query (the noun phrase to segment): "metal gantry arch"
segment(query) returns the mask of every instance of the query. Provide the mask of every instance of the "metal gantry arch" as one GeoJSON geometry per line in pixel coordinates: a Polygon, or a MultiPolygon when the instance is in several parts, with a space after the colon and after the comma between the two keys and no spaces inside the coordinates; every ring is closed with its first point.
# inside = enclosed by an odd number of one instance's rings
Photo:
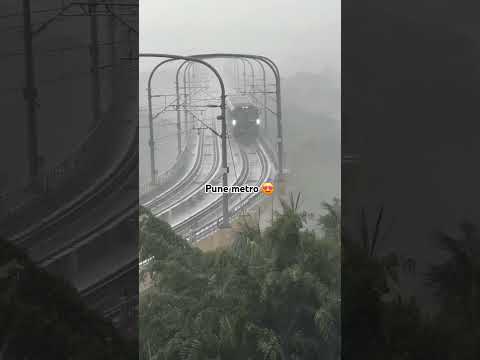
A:
{"type": "Polygon", "coordinates": [[[194,58],[206,59],[227,58],[240,59],[240,58],[256,60],[265,64],[271,69],[275,77],[276,97],[277,135],[276,141],[277,145],[277,152],[279,172],[279,178],[282,179],[283,175],[283,142],[282,119],[281,92],[281,83],[279,70],[276,64],[270,59],[264,56],[247,54],[227,53],[211,53],[207,54],[198,54],[188,56],[194,58]]]}
{"type": "MultiPolygon", "coordinates": [[[[264,128],[266,131],[268,127],[268,123],[267,119],[268,117],[267,104],[267,95],[266,74],[264,65],[259,59],[253,59],[259,66],[261,70],[262,74],[263,96],[263,102],[264,124],[264,128]]],[[[245,68],[245,62],[248,63],[251,70],[252,83],[251,85],[252,91],[255,91],[255,71],[250,58],[239,58],[242,62],[245,68]]],[[[245,72],[244,74],[244,84],[245,82],[245,72]]]]}
{"type": "MultiPolygon", "coordinates": [[[[193,63],[192,62],[184,61],[177,69],[175,82],[176,86],[176,98],[177,96],[176,102],[177,124],[177,129],[179,133],[181,130],[181,126],[180,103],[179,79],[180,70],[185,66],[183,73],[184,98],[184,119],[185,131],[188,127],[188,116],[186,108],[187,89],[186,86],[186,74],[190,69],[193,63]]],[[[181,138],[179,135],[178,140],[178,154],[180,154],[181,150],[181,138]]]]}
{"type": "Polygon", "coordinates": [[[263,102],[264,112],[264,126],[265,130],[268,130],[268,124],[267,117],[268,119],[267,102],[267,95],[266,91],[267,91],[266,79],[266,75],[265,68],[262,62],[257,59],[253,60],[259,65],[262,72],[263,93],[263,98],[264,104],[263,102]]]}
{"type": "Polygon", "coordinates": [[[255,82],[255,72],[252,63],[248,60],[250,59],[240,58],[238,59],[242,62],[243,66],[244,87],[244,91],[246,94],[246,74],[245,63],[247,63],[249,65],[251,74],[251,78],[252,82],[251,87],[253,89],[255,82]]]}
{"type": "MultiPolygon", "coordinates": [[[[221,109],[222,131],[221,135],[222,143],[223,186],[227,186],[228,178],[226,139],[225,95],[225,87],[222,79],[217,70],[211,65],[203,60],[208,59],[224,58],[243,59],[244,65],[247,58],[256,61],[261,67],[263,76],[264,98],[264,109],[266,115],[267,100],[266,97],[266,80],[264,63],[270,68],[275,78],[276,109],[277,125],[277,150],[279,179],[281,180],[283,176],[283,142],[282,119],[281,92],[281,83],[279,70],[276,64],[270,59],[264,56],[246,54],[224,53],[199,54],[187,56],[147,53],[149,54],[139,54],[140,57],[151,57],[168,58],[155,66],[149,77],[148,86],[150,141],[152,180],[154,184],[156,178],[153,131],[153,117],[151,105],[151,80],[154,74],[159,67],[166,63],[178,60],[185,60],[178,69],[176,74],[177,102],[177,131],[179,138],[181,135],[181,125],[179,107],[179,88],[178,79],[181,69],[186,65],[190,63],[200,63],[212,70],[219,81],[221,88],[221,109]]],[[[228,198],[224,193],[222,197],[223,209],[223,220],[222,224],[225,228],[229,226],[228,198]]],[[[189,69],[189,65],[184,70],[184,82],[185,80],[185,72],[189,69]]],[[[178,139],[179,148],[181,149],[181,138],[178,139]]],[[[253,77],[253,67],[249,61],[251,68],[253,77]]]]}
{"type": "MultiPolygon", "coordinates": [[[[150,141],[151,159],[152,181],[154,184],[156,173],[154,159],[153,119],[151,112],[151,80],[155,71],[164,64],[178,60],[182,60],[190,62],[199,63],[205,66],[211,70],[219,81],[221,92],[220,104],[221,114],[218,118],[222,123],[222,130],[220,135],[222,144],[222,166],[223,170],[222,179],[222,185],[227,188],[228,184],[227,151],[227,147],[226,134],[227,136],[225,109],[226,111],[225,100],[226,96],[224,82],[217,70],[209,63],[201,59],[194,57],[174,55],[170,54],[152,53],[146,53],[142,54],[139,54],[139,57],[150,57],[167,58],[155,66],[150,75],[148,80],[149,102],[149,115],[150,141]]],[[[223,219],[222,223],[222,227],[229,227],[228,197],[228,193],[223,193],[222,196],[223,219]]]]}
{"type": "MultiPolygon", "coordinates": [[[[266,81],[264,64],[266,64],[271,70],[275,77],[275,81],[277,128],[277,137],[276,141],[277,145],[277,152],[279,176],[281,179],[283,175],[283,142],[282,119],[281,92],[281,83],[279,70],[277,65],[272,60],[267,57],[263,56],[247,54],[227,53],[210,53],[208,54],[200,54],[190,55],[184,58],[211,59],[221,58],[244,59],[250,59],[256,61],[261,67],[263,75],[264,99],[264,111],[266,116],[267,112],[266,81]]],[[[179,94],[177,91],[177,127],[178,133],[180,133],[181,127],[179,108],[179,94]]],[[[176,84],[178,90],[178,81],[180,70],[188,63],[188,59],[177,69],[176,78],[176,84]]],[[[151,78],[160,65],[159,63],[152,71],[149,80],[149,88],[150,90],[150,82],[151,78]]],[[[150,102],[151,91],[149,90],[149,100],[150,102]]],[[[176,142],[181,144],[181,138],[176,142]]],[[[265,126],[267,126],[266,119],[265,120],[265,126]]]]}

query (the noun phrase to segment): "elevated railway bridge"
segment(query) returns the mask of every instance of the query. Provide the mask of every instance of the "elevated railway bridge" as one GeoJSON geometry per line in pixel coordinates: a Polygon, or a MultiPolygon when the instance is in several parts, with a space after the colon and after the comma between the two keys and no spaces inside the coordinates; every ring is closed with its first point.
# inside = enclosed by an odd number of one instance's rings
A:
{"type": "MultiPolygon", "coordinates": [[[[267,198],[262,193],[222,194],[205,194],[205,185],[252,185],[259,186],[268,180],[278,184],[278,189],[283,189],[284,165],[281,107],[280,75],[276,66],[272,61],[262,56],[218,53],[196,55],[186,58],[167,58],[153,67],[149,79],[147,92],[148,102],[150,108],[148,122],[150,126],[144,129],[149,135],[150,142],[141,144],[145,153],[149,149],[150,171],[141,175],[140,204],[148,209],[156,216],[168,222],[176,232],[192,243],[202,241],[218,231],[230,227],[230,220],[254,208],[267,198]],[[176,163],[173,167],[181,167],[183,171],[174,171],[170,168],[159,174],[157,170],[161,159],[161,149],[157,149],[155,143],[155,121],[162,112],[153,111],[155,98],[163,96],[152,88],[152,79],[160,67],[176,60],[182,61],[176,68],[175,84],[177,97],[172,100],[171,108],[176,114],[177,143],[178,147],[177,158],[184,160],[183,167],[176,163]],[[233,136],[233,119],[224,115],[226,111],[222,107],[222,98],[236,97],[240,95],[259,110],[258,134],[246,144],[233,136]],[[193,60],[207,61],[221,71],[223,83],[218,87],[218,80],[206,66],[193,60]],[[183,131],[189,134],[183,148],[180,135],[183,131]],[[225,151],[222,155],[222,141],[225,151]],[[188,149],[186,157],[183,149],[188,149]],[[271,70],[269,77],[267,69],[271,70]]],[[[144,57],[163,57],[163,54],[145,54],[144,57]]],[[[168,107],[162,107],[166,118],[168,107]]]]}
{"type": "MultiPolygon", "coordinates": [[[[177,159],[166,171],[158,172],[158,153],[162,150],[156,144],[152,125],[143,130],[137,124],[125,123],[124,142],[128,144],[96,179],[79,187],[74,196],[65,196],[63,203],[57,203],[44,212],[44,216],[25,223],[25,216],[46,198],[42,195],[32,195],[27,199],[10,194],[1,194],[1,200],[10,202],[3,209],[0,220],[4,224],[2,236],[26,249],[34,261],[51,272],[64,277],[75,286],[90,306],[121,327],[133,320],[138,301],[138,280],[139,267],[137,238],[138,234],[138,205],[146,206],[154,215],[167,220],[176,232],[192,242],[199,242],[223,228],[229,228],[231,219],[254,207],[266,197],[260,194],[204,194],[204,184],[259,185],[268,180],[281,182],[283,174],[283,141],[281,123],[281,107],[280,74],[276,65],[264,56],[219,53],[182,56],[163,54],[140,54],[140,57],[157,57],[162,64],[176,65],[176,79],[172,97],[168,99],[149,85],[147,93],[150,108],[148,121],[151,125],[167,111],[176,116],[177,159]],[[260,111],[260,129],[256,138],[246,146],[230,135],[225,104],[226,97],[239,94],[249,97],[251,101],[260,111]],[[146,148],[149,155],[150,172],[146,174],[138,174],[138,157],[146,148]],[[139,130],[148,131],[150,142],[138,144],[139,130]],[[155,115],[153,102],[159,99],[165,100],[159,112],[155,115]],[[220,61],[224,68],[220,72],[220,61]]],[[[88,164],[85,148],[81,147],[58,166],[60,173],[55,169],[44,178],[57,180],[65,171],[73,179],[80,159],[88,164]]],[[[86,141],[95,144],[109,126],[119,126],[113,123],[104,123],[106,127],[95,128],[86,141]]],[[[51,198],[59,198],[55,187],[45,187],[51,198]]],[[[123,61],[137,61],[137,58],[127,58],[123,61]]],[[[151,77],[160,66],[156,65],[151,77]]]]}

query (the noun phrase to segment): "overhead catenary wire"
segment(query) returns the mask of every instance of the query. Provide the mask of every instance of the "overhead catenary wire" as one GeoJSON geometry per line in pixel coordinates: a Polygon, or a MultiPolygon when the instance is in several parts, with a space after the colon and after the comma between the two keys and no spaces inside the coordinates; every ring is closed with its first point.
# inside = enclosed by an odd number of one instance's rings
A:
{"type": "MultiPolygon", "coordinates": [[[[29,165],[30,175],[33,179],[37,174],[39,155],[38,157],[37,146],[39,135],[37,128],[38,117],[35,109],[39,106],[38,99],[42,100],[42,90],[40,87],[40,97],[38,85],[49,84],[53,84],[65,80],[78,79],[83,78],[87,79],[92,76],[90,74],[100,68],[98,63],[92,62],[84,67],[86,71],[81,71],[77,65],[56,77],[51,78],[51,73],[42,80],[37,81],[35,72],[35,55],[43,53],[37,49],[41,48],[42,43],[32,46],[33,38],[36,35],[55,19],[38,26],[39,20],[52,16],[50,15],[37,17],[36,21],[32,21],[31,16],[33,14],[52,12],[57,13],[73,4],[70,1],[61,3],[71,3],[65,7],[50,9],[37,10],[35,9],[31,10],[31,1],[24,1],[23,6],[23,11],[17,13],[3,14],[1,19],[4,20],[15,16],[19,16],[19,20],[9,21],[6,24],[10,24],[7,29],[17,30],[13,35],[22,34],[24,37],[24,44],[25,52],[21,52],[16,49],[9,49],[11,52],[6,56],[25,56],[24,63],[25,63],[24,76],[19,76],[15,73],[12,73],[18,81],[22,87],[17,89],[13,88],[4,89],[0,89],[0,92],[17,92],[22,95],[25,100],[28,118],[27,127],[27,136],[29,147],[27,151],[29,154],[29,165]],[[23,26],[19,25],[23,19],[23,26]]],[[[73,49],[72,44],[63,43],[63,48],[52,49],[46,50],[50,53],[69,51],[73,49]],[[70,45],[70,48],[65,49],[65,45],[70,45]]],[[[64,23],[73,21],[62,18],[56,18],[55,21],[63,24],[57,25],[55,30],[62,29],[61,34],[65,29],[64,23]]],[[[112,102],[114,98],[112,94],[101,100],[103,104],[107,105],[112,102]]],[[[45,69],[41,69],[41,66],[36,66],[40,68],[38,72],[41,75],[46,75],[45,69]]],[[[92,39],[90,47],[95,50],[96,43],[92,39]]],[[[104,83],[94,84],[94,88],[99,89],[104,83]]],[[[90,31],[90,34],[98,35],[99,30],[90,31]]],[[[14,191],[23,191],[27,190],[22,183],[22,188],[14,191]]],[[[91,131],[89,131],[84,141],[88,141],[91,131]]],[[[98,128],[95,123],[91,130],[95,130],[98,128]]],[[[63,68],[61,67],[47,67],[47,69],[56,68],[63,68]]],[[[111,80],[107,79],[107,86],[111,80]]],[[[46,92],[47,98],[51,96],[46,92]]],[[[74,154],[79,153],[76,149],[74,154]]],[[[85,33],[81,32],[83,38],[85,33]]],[[[106,68],[104,64],[100,67],[106,68]]],[[[78,35],[78,31],[73,27],[78,35]]],[[[89,11],[88,15],[93,14],[89,11]]],[[[56,42],[60,41],[57,37],[56,42]]],[[[117,36],[123,36],[121,33],[117,36]]],[[[82,103],[83,108],[86,105],[82,103]]]]}
{"type": "MultiPolygon", "coordinates": [[[[16,17],[23,17],[23,11],[19,12],[17,12],[8,14],[0,15],[0,20],[4,19],[8,19],[16,17]]],[[[44,13],[51,12],[55,12],[61,10],[61,8],[51,8],[47,9],[37,10],[32,10],[31,13],[34,14],[44,13]]]]}
{"type": "MultiPolygon", "coordinates": [[[[176,98],[167,104],[165,103],[164,107],[160,108],[162,109],[154,115],[153,114],[153,119],[157,118],[160,114],[166,111],[168,111],[167,109],[173,105],[175,107],[177,106],[173,104],[176,103],[177,99],[176,98]]],[[[198,90],[193,92],[195,95],[198,91],[198,90]]],[[[192,96],[191,93],[190,96],[192,96]]],[[[180,106],[181,108],[181,105],[180,106]]]]}
{"type": "MultiPolygon", "coordinates": [[[[169,142],[165,141],[158,141],[160,140],[164,140],[169,139],[176,138],[177,134],[178,133],[174,133],[174,134],[167,135],[160,137],[156,137],[155,140],[156,141],[155,145],[155,149],[158,150],[159,150],[158,144],[165,144],[169,142]]],[[[183,130],[185,131],[180,132],[180,134],[186,134],[187,132],[187,130],[183,130]]]]}
{"type": "MultiPolygon", "coordinates": [[[[58,48],[48,49],[36,51],[35,56],[48,56],[54,54],[63,53],[71,51],[80,50],[89,50],[91,45],[85,44],[86,45],[78,46],[62,47],[58,48]]],[[[11,57],[19,56],[23,56],[26,54],[22,51],[11,51],[13,52],[0,53],[0,60],[11,57]]],[[[123,40],[123,41],[110,42],[100,43],[96,46],[99,48],[107,47],[119,44],[128,44],[128,41],[123,40]]]]}
{"type": "MultiPolygon", "coordinates": [[[[176,122],[168,122],[164,124],[154,124],[154,127],[157,128],[161,128],[173,126],[177,126],[176,122]]],[[[148,125],[139,125],[138,128],[141,129],[149,130],[150,126],[148,125]]],[[[197,121],[189,120],[191,121],[187,121],[188,124],[193,124],[197,121]]],[[[161,121],[166,121],[164,120],[163,120],[161,121]]]]}
{"type": "MultiPolygon", "coordinates": [[[[67,80],[78,79],[82,78],[83,79],[88,79],[89,76],[91,76],[91,71],[90,70],[86,71],[79,71],[65,72],[56,77],[48,79],[40,79],[37,84],[51,84],[62,81],[67,80]]],[[[0,94],[9,93],[13,93],[17,92],[20,94],[25,90],[21,87],[11,87],[9,88],[0,88],[0,94]]],[[[113,65],[100,68],[105,71],[106,70],[110,70],[116,67],[123,67],[120,63],[117,65],[113,65]]]]}

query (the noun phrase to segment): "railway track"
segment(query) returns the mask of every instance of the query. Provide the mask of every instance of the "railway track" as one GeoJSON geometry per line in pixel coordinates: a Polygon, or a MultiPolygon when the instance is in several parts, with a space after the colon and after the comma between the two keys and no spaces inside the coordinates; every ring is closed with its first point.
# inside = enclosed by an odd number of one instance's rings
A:
{"type": "Polygon", "coordinates": [[[154,197],[153,199],[143,202],[142,205],[152,210],[158,207],[160,207],[171,198],[177,194],[180,188],[187,185],[191,180],[192,177],[195,177],[198,172],[201,168],[203,159],[202,154],[204,146],[205,138],[203,131],[202,133],[198,138],[195,155],[196,154],[194,162],[190,169],[175,183],[171,186],[154,197]]]}
{"type": "MultiPolygon", "coordinates": [[[[177,224],[173,227],[174,231],[184,236],[186,232],[194,226],[198,226],[199,222],[210,213],[216,210],[221,206],[222,198],[221,196],[217,196],[216,198],[205,207],[186,219],[177,224]]],[[[233,185],[241,185],[245,183],[248,178],[249,172],[249,166],[248,155],[244,149],[240,149],[240,153],[242,161],[241,171],[237,179],[233,183],[233,185]]],[[[229,200],[232,198],[231,196],[229,200]]]]}
{"type": "Polygon", "coordinates": [[[97,203],[112,193],[114,189],[121,189],[133,185],[129,179],[130,176],[137,173],[138,153],[138,146],[134,136],[124,156],[117,162],[113,169],[100,180],[95,186],[88,189],[60,209],[41,220],[41,221],[18,233],[6,235],[7,239],[28,249],[33,239],[36,243],[42,238],[48,237],[52,231],[56,231],[58,226],[63,222],[67,222],[72,221],[78,217],[81,212],[92,208],[97,203]]]}
{"type": "MultiPolygon", "coordinates": [[[[194,242],[200,240],[214,232],[218,227],[222,220],[222,197],[218,195],[215,199],[199,210],[172,227],[174,231],[183,236],[189,241],[194,242]]],[[[240,148],[240,156],[242,160],[241,172],[232,185],[242,185],[248,183],[252,173],[252,168],[251,164],[258,163],[259,167],[258,172],[252,185],[260,186],[264,182],[272,178],[274,175],[275,166],[270,154],[262,140],[259,139],[253,153],[248,154],[245,148],[240,148]]],[[[229,210],[231,218],[237,216],[241,211],[250,207],[260,200],[263,195],[258,193],[251,194],[231,194],[229,198],[230,209],[229,210]]],[[[154,258],[148,258],[138,265],[142,268],[154,258]]]]}
{"type": "MultiPolygon", "coordinates": [[[[135,307],[138,302],[138,298],[131,298],[123,303],[115,302],[116,297],[110,294],[117,294],[123,283],[128,279],[138,275],[139,265],[137,259],[136,262],[129,262],[115,272],[96,283],[82,290],[82,294],[93,309],[100,309],[105,317],[111,319],[117,319],[124,307],[124,303],[128,303],[130,307],[135,307]]],[[[218,224],[221,219],[221,197],[219,196],[202,209],[175,226],[174,230],[180,233],[187,232],[194,223],[200,226],[196,228],[195,236],[196,240],[206,236],[216,230],[218,224]]],[[[251,164],[258,161],[261,173],[257,176],[254,184],[258,186],[272,175],[272,168],[268,153],[259,140],[254,153],[249,154],[245,149],[240,148],[240,156],[242,160],[241,172],[233,184],[240,185],[247,183],[251,174],[251,164]]],[[[242,210],[255,202],[258,196],[254,194],[244,197],[240,194],[235,194],[230,197],[231,215],[234,216],[242,210]]],[[[193,183],[197,182],[197,186],[182,198],[187,199],[194,196],[202,191],[204,183],[218,171],[219,153],[218,149],[207,177],[199,182],[197,177],[193,183]]],[[[182,181],[179,186],[175,186],[168,196],[178,201],[175,197],[186,183],[182,181]]],[[[198,169],[189,172],[190,176],[193,174],[198,175],[198,169]]],[[[216,137],[214,137],[214,142],[217,147],[216,137]]]]}
{"type": "MultiPolygon", "coordinates": [[[[189,241],[197,241],[207,236],[216,230],[223,219],[221,206],[222,200],[221,196],[218,197],[203,207],[178,223],[172,225],[174,231],[185,237],[189,241]]],[[[232,185],[246,185],[251,174],[250,164],[256,162],[259,164],[260,172],[257,176],[254,185],[259,186],[264,182],[274,177],[275,170],[278,166],[275,156],[263,136],[259,135],[255,148],[254,159],[249,158],[245,152],[245,149],[240,148],[241,158],[244,165],[240,174],[232,185]]],[[[262,194],[229,194],[229,212],[230,218],[235,217],[239,212],[252,206],[261,198],[262,194]]],[[[231,93],[235,93],[234,89],[230,89],[231,93]]],[[[213,182],[212,185],[218,185],[213,182]]]]}
{"type": "MultiPolygon", "coordinates": [[[[221,196],[209,205],[185,221],[172,228],[177,232],[187,237],[187,240],[194,241],[200,240],[215,231],[221,223],[223,219],[221,212],[221,196]],[[191,228],[191,224],[196,224],[196,229],[191,228]],[[190,235],[187,234],[190,229],[190,235]]],[[[272,176],[273,169],[269,158],[263,144],[258,140],[254,155],[260,166],[260,173],[257,177],[254,185],[259,186],[272,176]]],[[[263,195],[256,193],[250,194],[230,194],[229,201],[230,206],[229,211],[231,218],[239,214],[241,210],[246,209],[254,204],[263,195]]],[[[250,164],[257,161],[248,158],[244,150],[242,150],[245,160],[249,165],[245,166],[245,170],[233,185],[241,185],[246,183],[249,176],[250,164]]]]}
{"type": "Polygon", "coordinates": [[[203,143],[203,146],[199,153],[198,160],[198,167],[196,168],[185,176],[185,180],[180,182],[169,191],[163,198],[163,202],[155,205],[147,206],[155,216],[160,216],[168,212],[172,212],[182,207],[190,200],[199,194],[205,183],[214,181],[217,176],[220,169],[220,155],[218,138],[215,136],[211,136],[212,142],[208,144],[203,143]],[[205,159],[207,154],[212,155],[212,162],[206,175],[202,173],[202,165],[206,163],[205,159]],[[210,145],[212,152],[206,154],[209,150],[206,145],[210,145]]]}
{"type": "MultiPolygon", "coordinates": [[[[44,268],[48,268],[53,263],[78,250],[135,215],[138,209],[138,126],[122,156],[114,163],[110,170],[93,184],[62,206],[39,221],[20,231],[12,231],[4,236],[10,241],[26,249],[34,262],[44,268]]],[[[113,291],[119,288],[111,285],[119,282],[125,284],[127,278],[130,283],[137,284],[137,281],[129,281],[138,275],[138,254],[131,252],[132,256],[117,267],[103,266],[102,277],[95,273],[89,274],[84,289],[78,289],[86,299],[87,304],[95,306],[101,305],[101,299],[104,293],[109,293],[108,302],[110,308],[119,296],[113,291]]]]}
{"type": "MultiPolygon", "coordinates": [[[[116,271],[98,282],[80,290],[81,295],[92,309],[100,310],[106,318],[113,318],[121,309],[121,304],[118,303],[118,290],[119,285],[124,291],[124,285],[132,284],[136,286],[127,290],[132,293],[136,293],[138,290],[137,282],[139,265],[137,259],[127,263],[116,271]]],[[[131,298],[135,299],[135,295],[131,298]]]]}

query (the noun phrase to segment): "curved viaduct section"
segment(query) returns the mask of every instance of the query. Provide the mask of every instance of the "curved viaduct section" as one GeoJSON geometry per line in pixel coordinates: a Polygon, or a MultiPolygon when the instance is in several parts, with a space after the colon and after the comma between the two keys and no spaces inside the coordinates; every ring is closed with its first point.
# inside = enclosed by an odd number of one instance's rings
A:
{"type": "MultiPolygon", "coordinates": [[[[61,206],[30,226],[11,230],[6,236],[13,242],[26,248],[35,262],[56,274],[62,274],[76,286],[90,305],[116,321],[122,321],[126,302],[129,309],[136,306],[138,287],[130,288],[124,284],[135,284],[134,279],[138,277],[138,257],[136,240],[138,232],[138,127],[130,132],[131,137],[127,148],[110,168],[94,183],[80,191],[76,197],[67,199],[61,206]],[[122,305],[118,301],[120,293],[124,295],[122,305]]],[[[220,74],[205,60],[220,58],[248,58],[265,64],[273,71],[276,81],[278,160],[273,158],[273,154],[260,139],[251,149],[244,149],[234,144],[238,163],[238,173],[235,177],[230,173],[230,184],[259,184],[277,173],[282,175],[283,159],[281,116],[280,79],[278,69],[272,61],[262,56],[220,53],[216,54],[203,54],[186,57],[164,54],[142,54],[141,56],[168,57],[161,64],[177,60],[185,61],[178,71],[186,64],[197,62],[212,70],[219,82],[222,92],[220,99],[222,130],[220,134],[199,137],[193,165],[182,178],[165,192],[157,195],[146,205],[160,216],[169,216],[175,218],[174,229],[192,241],[196,241],[210,234],[226,223],[224,215],[234,216],[259,200],[257,196],[224,196],[205,199],[201,192],[203,182],[228,182],[225,113],[225,89],[220,74]],[[208,141],[211,145],[210,161],[205,160],[206,152],[203,148],[208,141]],[[191,191],[184,193],[178,190],[182,184],[191,187],[191,191]],[[186,215],[185,208],[197,203],[197,208],[186,215]]],[[[177,91],[177,109],[181,108],[177,91]]],[[[153,170],[151,179],[156,179],[157,174],[153,170]]]]}
{"type": "MultiPolygon", "coordinates": [[[[222,168],[228,167],[208,164],[211,168],[209,176],[200,176],[201,172],[193,170],[185,175],[195,185],[186,193],[181,180],[168,191],[160,192],[157,196],[160,201],[152,201],[141,204],[151,210],[153,214],[169,222],[175,231],[191,242],[196,242],[210,235],[223,225],[225,211],[222,211],[222,202],[224,195],[209,196],[204,193],[204,184],[209,183],[221,185],[219,178],[222,168]],[[217,175],[214,174],[217,167],[217,175]]],[[[271,149],[261,136],[253,146],[247,147],[234,145],[237,160],[236,165],[238,172],[234,178],[231,171],[234,159],[228,163],[229,172],[228,183],[234,185],[241,185],[246,184],[258,186],[267,180],[274,178],[281,178],[283,171],[283,142],[281,109],[280,73],[277,66],[269,59],[263,56],[239,54],[216,53],[191,55],[190,57],[203,60],[216,59],[230,59],[241,60],[249,63],[252,74],[252,89],[254,80],[254,70],[250,60],[254,61],[260,66],[264,88],[264,110],[267,106],[265,65],[270,68],[275,78],[275,92],[277,127],[276,149],[271,149]]],[[[254,206],[262,199],[262,195],[254,194],[228,194],[228,216],[233,217],[254,206]]],[[[184,78],[192,62],[186,59],[177,69],[176,74],[177,106],[177,129],[181,129],[179,82],[179,75],[183,68],[184,78]]],[[[155,174],[155,165],[154,154],[152,150],[151,161],[152,167],[151,175],[155,174]]],[[[150,80],[160,66],[168,61],[163,61],[152,69],[150,80]]],[[[202,164],[203,151],[198,151],[197,162],[202,164]]],[[[153,149],[153,141],[148,145],[153,149]]],[[[153,54],[144,54],[148,56],[153,54]]]]}

